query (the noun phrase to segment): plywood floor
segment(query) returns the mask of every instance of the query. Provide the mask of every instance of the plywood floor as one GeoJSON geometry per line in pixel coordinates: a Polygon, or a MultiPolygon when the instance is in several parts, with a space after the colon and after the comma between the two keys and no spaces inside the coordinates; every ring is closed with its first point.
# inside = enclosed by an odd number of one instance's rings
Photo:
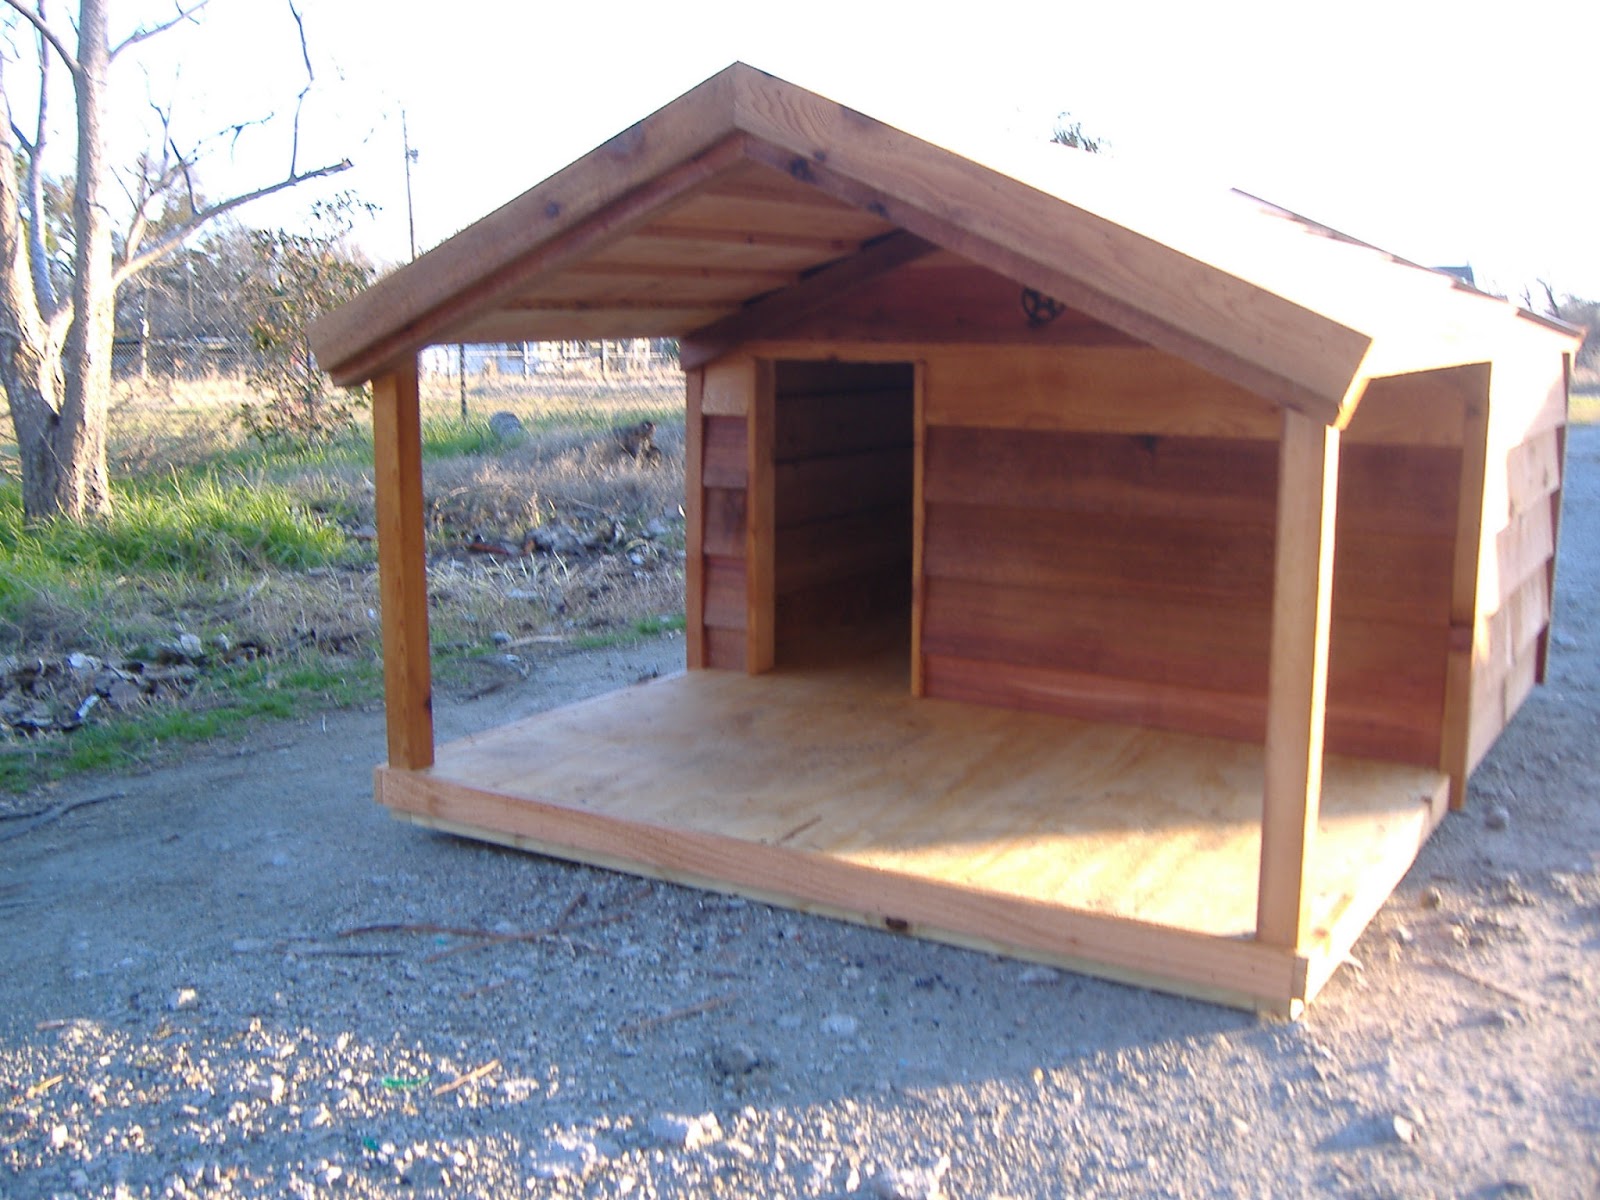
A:
{"type": "MultiPolygon", "coordinates": [[[[730,672],[701,671],[660,679],[441,746],[423,790],[519,799],[625,825],[634,836],[609,858],[650,860],[652,831],[698,834],[863,868],[863,902],[870,900],[872,880],[899,876],[949,885],[962,892],[1077,910],[1226,939],[1248,939],[1255,930],[1262,772],[1260,749],[1234,742],[910,697],[897,664],[883,659],[870,669],[855,665],[782,670],[756,678],[730,672]]],[[[1438,817],[1442,777],[1429,769],[1329,758],[1312,875],[1312,915],[1317,937],[1349,944],[1403,873],[1438,817]]],[[[491,811],[429,801],[430,815],[491,829],[509,823],[491,811]]],[[[534,826],[500,830],[551,839],[536,820],[534,826]]]]}

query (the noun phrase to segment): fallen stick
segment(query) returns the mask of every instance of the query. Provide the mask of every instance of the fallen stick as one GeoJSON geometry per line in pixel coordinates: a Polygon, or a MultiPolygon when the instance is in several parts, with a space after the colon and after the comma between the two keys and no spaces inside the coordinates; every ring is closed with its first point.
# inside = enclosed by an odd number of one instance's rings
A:
{"type": "MultiPolygon", "coordinates": [[[[44,810],[22,815],[29,819],[22,825],[0,835],[0,842],[14,840],[34,831],[78,809],[112,800],[123,798],[128,794],[124,791],[116,791],[95,797],[63,802],[44,810]]],[[[18,815],[7,819],[20,819],[18,815]]]]}
{"type": "Polygon", "coordinates": [[[384,923],[350,928],[339,932],[335,936],[343,938],[373,934],[398,933],[436,934],[476,938],[483,938],[496,936],[493,931],[476,928],[453,927],[426,923],[384,923]]]}
{"type": "Polygon", "coordinates": [[[499,1059],[494,1059],[449,1082],[436,1087],[431,1094],[436,1097],[448,1094],[468,1084],[483,1078],[500,1066],[499,1059]]]}
{"type": "Polygon", "coordinates": [[[735,1000],[735,993],[726,993],[653,1017],[643,1018],[622,1024],[616,1028],[615,1032],[620,1035],[628,1035],[651,1030],[676,1021],[711,1012],[735,1000]]]}
{"type": "Polygon", "coordinates": [[[509,978],[490,983],[481,985],[461,991],[457,994],[457,998],[463,1000],[476,998],[505,988],[515,983],[517,979],[509,978]]]}
{"type": "Polygon", "coordinates": [[[1419,961],[1426,965],[1448,972],[1488,990],[1532,1008],[1542,1008],[1547,1007],[1544,1001],[1538,998],[1496,983],[1469,970],[1446,961],[1429,957],[1420,957],[1419,961]]]}
{"type": "Polygon", "coordinates": [[[421,961],[427,963],[433,963],[449,957],[506,944],[544,940],[561,936],[567,933],[612,924],[623,920],[627,914],[620,913],[573,923],[560,922],[535,930],[509,934],[491,934],[476,940],[442,950],[428,956],[421,961]]]}

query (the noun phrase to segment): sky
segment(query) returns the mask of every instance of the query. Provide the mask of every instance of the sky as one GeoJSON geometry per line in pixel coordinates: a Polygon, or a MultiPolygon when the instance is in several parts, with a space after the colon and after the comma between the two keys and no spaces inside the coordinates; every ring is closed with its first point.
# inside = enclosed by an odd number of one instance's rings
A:
{"type": "MultiPolygon", "coordinates": [[[[294,225],[313,196],[350,188],[383,209],[357,236],[383,262],[405,261],[409,248],[401,111],[415,155],[411,204],[419,250],[434,245],[733,61],[739,59],[909,130],[980,145],[986,137],[1047,139],[1063,110],[1110,144],[1111,154],[1176,187],[1240,188],[1429,266],[1471,263],[1481,283],[1513,296],[1545,279],[1560,293],[1600,298],[1600,158],[1593,146],[1593,65],[1600,46],[1598,0],[1271,2],[960,3],[811,0],[807,3],[590,3],[299,0],[316,78],[302,110],[299,166],[350,158],[355,167],[324,186],[245,210],[252,223],[294,225]]],[[[114,139],[130,154],[149,125],[150,100],[170,108],[181,145],[234,123],[277,113],[276,120],[212,144],[199,175],[213,196],[272,181],[289,165],[289,116],[306,75],[287,0],[211,0],[198,22],[144,43],[116,65],[114,139]]],[[[115,0],[116,30],[171,11],[170,4],[115,0]]]]}

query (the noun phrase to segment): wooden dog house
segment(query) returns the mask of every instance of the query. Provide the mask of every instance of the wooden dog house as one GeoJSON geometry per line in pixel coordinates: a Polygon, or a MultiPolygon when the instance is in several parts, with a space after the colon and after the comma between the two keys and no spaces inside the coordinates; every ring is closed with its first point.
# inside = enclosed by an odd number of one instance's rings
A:
{"type": "Polygon", "coordinates": [[[317,356],[341,384],[373,381],[389,762],[376,773],[379,799],[399,816],[448,830],[1272,1011],[1294,1014],[1331,975],[1537,679],[1546,660],[1572,331],[1249,196],[1191,196],[1131,179],[1119,165],[1056,146],[986,165],[737,63],[369,290],[316,327],[317,356]],[[687,671],[438,748],[432,737],[416,353],[433,343],[625,336],[679,337],[687,402],[687,671]]]}

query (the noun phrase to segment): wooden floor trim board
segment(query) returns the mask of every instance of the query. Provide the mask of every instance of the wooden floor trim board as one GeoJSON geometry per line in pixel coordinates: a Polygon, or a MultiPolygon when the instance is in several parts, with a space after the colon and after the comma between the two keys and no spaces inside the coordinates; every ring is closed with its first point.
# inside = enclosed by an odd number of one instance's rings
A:
{"type": "Polygon", "coordinates": [[[1232,1005],[1290,1015],[1306,976],[1293,954],[1244,941],[1232,941],[1015,899],[979,894],[942,883],[879,872],[864,880],[862,868],[804,851],[670,829],[642,830],[630,823],[489,793],[428,778],[427,773],[379,769],[379,794],[386,807],[410,820],[485,840],[505,841],[557,857],[747,896],[772,903],[985,950],[1025,951],[1029,957],[1125,982],[1232,1005]],[[866,893],[871,902],[850,902],[866,893]]]}
{"type": "Polygon", "coordinates": [[[832,662],[791,661],[756,679],[735,671],[692,671],[583,701],[443,745],[431,769],[379,769],[378,798],[399,815],[483,839],[738,894],[1203,998],[1287,1014],[1326,980],[1416,853],[1441,811],[1444,777],[1437,770],[1330,757],[1328,798],[1309,879],[1314,933],[1300,953],[1254,941],[1261,754],[1259,745],[910,696],[904,659],[905,630],[860,646],[832,662]]]}

